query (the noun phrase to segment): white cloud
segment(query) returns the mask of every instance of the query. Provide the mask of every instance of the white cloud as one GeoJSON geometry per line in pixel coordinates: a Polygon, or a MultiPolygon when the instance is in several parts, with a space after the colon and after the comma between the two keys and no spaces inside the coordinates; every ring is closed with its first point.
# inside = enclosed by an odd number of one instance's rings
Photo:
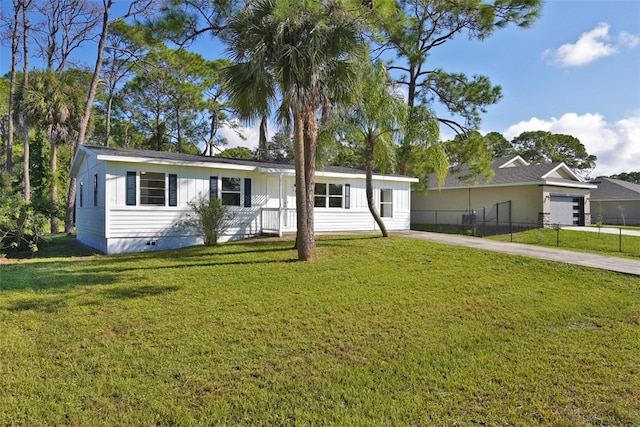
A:
{"type": "Polygon", "coordinates": [[[621,32],[618,36],[618,40],[619,44],[625,47],[632,48],[637,47],[640,43],[640,36],[638,35],[631,34],[626,32],[621,32]]]}
{"type": "Polygon", "coordinates": [[[567,113],[559,118],[552,118],[547,120],[534,117],[527,121],[520,122],[509,127],[502,133],[509,141],[523,132],[540,130],[554,133],[571,135],[579,139],[589,154],[595,154],[598,158],[595,169],[590,176],[608,175],[640,170],[640,109],[629,117],[609,124],[602,115],[589,113],[581,115],[574,113],[567,113]]]}
{"type": "MultiPolygon", "coordinates": [[[[240,123],[235,129],[231,129],[230,127],[226,126],[221,127],[218,131],[219,136],[227,139],[228,145],[221,147],[222,149],[238,147],[246,147],[253,151],[257,148],[259,141],[260,129],[259,131],[260,121],[256,121],[248,126],[246,126],[240,123]],[[241,135],[245,138],[243,139],[240,135],[241,135]]],[[[268,124],[267,137],[269,139],[275,134],[273,123],[269,122],[268,124]]]]}
{"type": "Polygon", "coordinates": [[[632,48],[640,44],[640,36],[624,32],[619,33],[613,43],[609,34],[610,26],[608,23],[599,23],[594,30],[583,33],[576,43],[571,43],[565,44],[556,49],[547,49],[543,54],[544,57],[549,57],[551,61],[563,67],[572,67],[585,65],[604,57],[619,53],[620,48],[632,48]]]}

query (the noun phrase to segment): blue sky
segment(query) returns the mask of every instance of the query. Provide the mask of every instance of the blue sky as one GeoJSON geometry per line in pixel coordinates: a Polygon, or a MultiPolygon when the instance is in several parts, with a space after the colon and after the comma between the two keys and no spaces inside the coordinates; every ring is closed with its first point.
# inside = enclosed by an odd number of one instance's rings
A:
{"type": "MultiPolygon", "coordinates": [[[[462,36],[434,50],[429,59],[431,67],[470,75],[479,74],[489,76],[493,84],[502,86],[503,98],[483,115],[480,131],[484,134],[493,131],[500,132],[510,140],[526,130],[541,130],[572,135],[580,139],[589,153],[598,156],[597,166],[590,176],[606,175],[640,170],[640,1],[549,0],[544,6],[542,16],[528,30],[512,27],[496,31],[494,35],[482,41],[471,41],[462,36]]],[[[246,141],[235,138],[231,132],[223,130],[233,145],[253,146],[250,141],[257,141],[257,128],[245,129],[246,141]]],[[[441,139],[449,139],[454,136],[443,127],[441,139]]],[[[437,114],[447,117],[447,113],[436,108],[437,114]]]]}
{"type": "MultiPolygon", "coordinates": [[[[598,156],[597,166],[590,176],[604,175],[640,170],[640,0],[548,0],[543,8],[542,15],[529,30],[512,27],[496,31],[494,35],[481,42],[461,36],[433,51],[427,66],[470,75],[479,74],[488,76],[494,85],[502,86],[503,98],[483,115],[481,129],[482,134],[497,130],[510,140],[524,131],[541,130],[572,135],[580,139],[589,153],[598,156]]],[[[245,141],[227,129],[220,130],[230,140],[230,146],[244,145],[253,148],[257,143],[257,126],[244,129],[245,141]]],[[[197,50],[206,52],[209,60],[222,53],[221,47],[206,37],[199,41],[197,50]]],[[[7,72],[10,59],[5,45],[0,50],[0,69],[7,72]]],[[[452,135],[443,127],[442,139],[450,139],[452,135]]],[[[439,115],[447,118],[447,113],[436,109],[439,115]]],[[[11,2],[0,0],[3,9],[11,2]]]]}
{"type": "Polygon", "coordinates": [[[503,98],[498,104],[491,106],[483,117],[481,133],[496,131],[511,139],[526,130],[542,130],[573,135],[581,140],[590,154],[598,155],[597,167],[590,175],[595,176],[640,169],[640,2],[635,0],[621,1],[584,1],[551,0],[544,5],[542,16],[530,29],[509,28],[498,31],[491,37],[482,42],[459,39],[432,56],[433,63],[447,70],[486,75],[503,89],[503,98]]]}

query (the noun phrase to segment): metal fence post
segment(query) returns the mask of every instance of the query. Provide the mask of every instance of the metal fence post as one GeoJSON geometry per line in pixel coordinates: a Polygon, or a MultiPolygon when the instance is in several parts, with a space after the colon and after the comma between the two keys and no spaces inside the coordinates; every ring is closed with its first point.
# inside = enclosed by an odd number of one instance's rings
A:
{"type": "Polygon", "coordinates": [[[622,252],[622,228],[619,228],[619,252],[622,252]]]}

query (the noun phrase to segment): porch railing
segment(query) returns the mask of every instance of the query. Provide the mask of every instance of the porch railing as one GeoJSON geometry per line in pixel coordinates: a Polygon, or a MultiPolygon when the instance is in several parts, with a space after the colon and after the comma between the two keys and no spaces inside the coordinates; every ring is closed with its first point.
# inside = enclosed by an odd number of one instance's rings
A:
{"type": "Polygon", "coordinates": [[[280,208],[263,208],[261,211],[261,223],[262,233],[269,234],[274,234],[281,236],[283,232],[295,231],[296,227],[296,209],[280,208]]]}

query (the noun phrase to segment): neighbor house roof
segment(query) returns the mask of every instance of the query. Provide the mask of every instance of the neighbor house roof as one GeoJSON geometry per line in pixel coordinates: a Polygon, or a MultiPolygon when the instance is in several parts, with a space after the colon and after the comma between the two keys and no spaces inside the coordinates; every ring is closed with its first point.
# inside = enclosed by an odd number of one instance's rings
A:
{"type": "MultiPolygon", "coordinates": [[[[562,162],[544,164],[530,165],[519,156],[510,156],[495,159],[492,163],[491,167],[495,174],[489,181],[480,176],[476,181],[469,182],[461,178],[469,174],[469,168],[466,164],[449,169],[444,184],[439,188],[446,189],[478,187],[489,187],[523,185],[553,185],[584,188],[595,188],[594,184],[586,183],[562,162]]],[[[428,178],[428,187],[432,189],[438,189],[438,183],[436,174],[431,174],[428,178]]]]}
{"type": "MultiPolygon", "coordinates": [[[[100,160],[111,161],[130,162],[134,163],[141,162],[150,162],[158,164],[170,164],[175,165],[212,167],[232,169],[251,170],[267,173],[282,173],[295,174],[295,166],[290,163],[254,160],[238,159],[192,154],[111,147],[81,145],[70,170],[70,176],[75,176],[84,156],[90,153],[100,160]]],[[[353,168],[330,166],[324,166],[316,169],[316,175],[325,176],[363,175],[366,171],[353,168]]],[[[375,173],[376,178],[394,179],[406,181],[417,182],[417,179],[399,175],[386,175],[375,173]]]]}
{"type": "Polygon", "coordinates": [[[591,182],[597,185],[597,188],[591,191],[591,201],[604,201],[609,200],[613,201],[630,200],[640,200],[640,185],[621,180],[609,178],[599,178],[591,182]]]}

